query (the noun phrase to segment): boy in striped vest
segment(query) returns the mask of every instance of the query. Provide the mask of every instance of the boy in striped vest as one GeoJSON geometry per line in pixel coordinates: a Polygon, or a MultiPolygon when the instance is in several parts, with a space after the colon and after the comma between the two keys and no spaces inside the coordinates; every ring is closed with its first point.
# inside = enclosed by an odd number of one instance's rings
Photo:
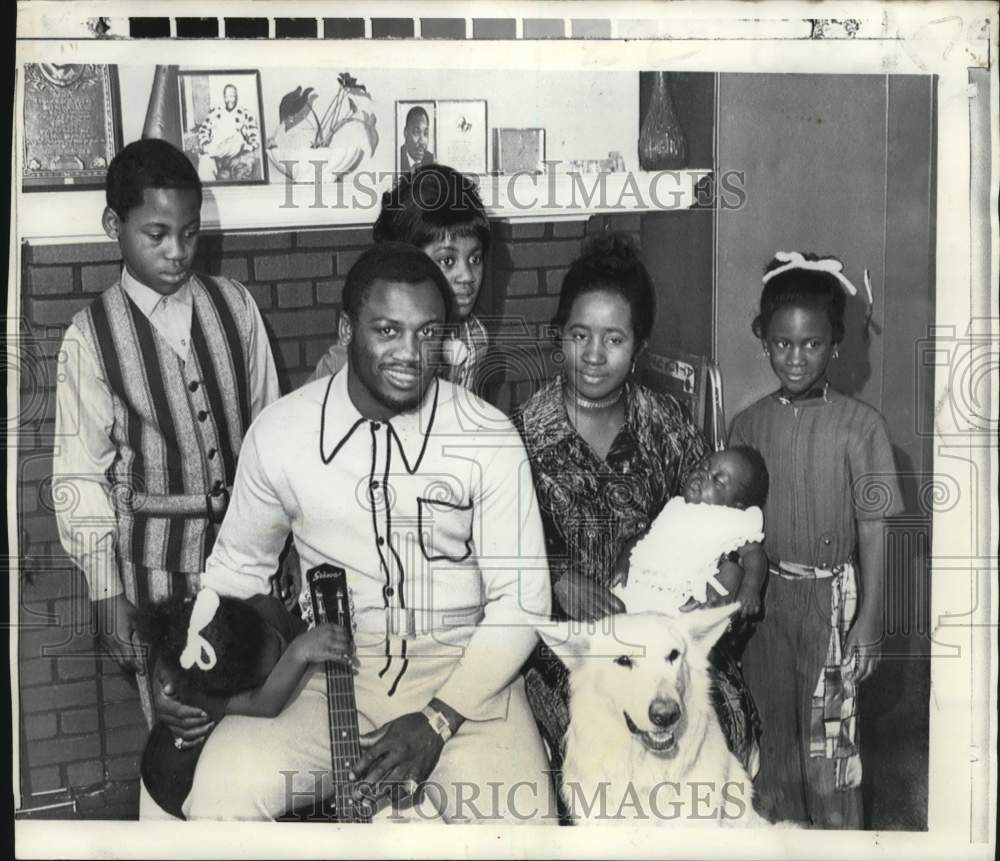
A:
{"type": "MultiPolygon", "coordinates": [[[[192,270],[199,235],[202,192],[198,174],[185,155],[162,139],[144,139],[129,144],[113,160],[108,170],[102,227],[119,244],[124,262],[120,279],[75,316],[63,339],[64,368],[57,389],[56,434],[60,441],[54,453],[54,499],[68,502],[56,511],[61,544],[84,573],[103,643],[120,666],[145,675],[143,654],[132,633],[135,606],[198,590],[198,578],[227,505],[243,435],[256,415],[279,396],[276,371],[260,313],[245,287],[227,278],[195,275],[192,270]]],[[[153,718],[148,683],[138,686],[147,720],[153,718]]]]}

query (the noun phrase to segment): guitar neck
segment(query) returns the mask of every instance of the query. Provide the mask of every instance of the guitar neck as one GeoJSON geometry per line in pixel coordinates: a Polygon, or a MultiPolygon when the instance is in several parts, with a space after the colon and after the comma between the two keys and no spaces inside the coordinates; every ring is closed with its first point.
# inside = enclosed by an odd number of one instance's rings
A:
{"type": "Polygon", "coordinates": [[[353,674],[350,669],[332,662],[326,662],[325,668],[328,693],[328,709],[333,779],[337,804],[338,821],[371,823],[371,813],[362,805],[354,802],[351,796],[354,785],[350,777],[350,771],[361,756],[360,736],[358,723],[353,674]]]}
{"type": "MultiPolygon", "coordinates": [[[[371,805],[366,801],[354,801],[352,794],[355,787],[349,775],[361,755],[361,751],[353,671],[351,667],[327,661],[325,667],[328,695],[328,712],[331,747],[331,760],[334,791],[330,814],[335,821],[370,823],[372,818],[371,805]]],[[[349,594],[346,583],[346,572],[341,568],[324,565],[307,573],[312,595],[314,617],[317,623],[332,622],[344,628],[350,635],[353,629],[349,594]]]]}

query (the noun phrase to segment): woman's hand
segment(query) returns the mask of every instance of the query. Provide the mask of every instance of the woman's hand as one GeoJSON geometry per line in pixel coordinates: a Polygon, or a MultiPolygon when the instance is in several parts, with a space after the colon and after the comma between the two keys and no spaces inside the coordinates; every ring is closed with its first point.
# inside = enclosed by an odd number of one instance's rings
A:
{"type": "Polygon", "coordinates": [[[304,663],[321,663],[327,661],[333,661],[348,665],[352,664],[353,647],[346,628],[332,623],[319,624],[295,638],[291,646],[295,651],[298,658],[304,663]]]}
{"type": "Polygon", "coordinates": [[[565,614],[576,621],[593,621],[612,614],[625,612],[626,608],[623,602],[608,589],[576,572],[569,571],[552,586],[556,600],[565,614]]]}

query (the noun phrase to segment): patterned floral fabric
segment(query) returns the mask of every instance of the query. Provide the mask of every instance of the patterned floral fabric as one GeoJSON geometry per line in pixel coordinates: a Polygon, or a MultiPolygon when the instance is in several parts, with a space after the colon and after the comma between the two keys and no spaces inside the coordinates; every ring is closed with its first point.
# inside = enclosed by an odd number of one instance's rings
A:
{"type": "MultiPolygon", "coordinates": [[[[572,569],[609,587],[617,556],[627,541],[644,532],[669,499],[679,493],[689,472],[709,453],[704,438],[675,399],[630,382],[625,387],[626,420],[602,461],[571,425],[562,398],[562,379],[555,378],[514,413],[513,420],[524,438],[544,525],[553,584],[572,569]]],[[[524,669],[528,698],[552,754],[554,769],[561,764],[562,741],[568,722],[568,670],[544,644],[539,644],[524,669]]],[[[713,653],[714,681],[713,698],[731,749],[750,768],[759,728],[757,714],[735,657],[713,653]]]]}
{"type": "Polygon", "coordinates": [[[572,426],[562,401],[562,379],[557,377],[515,412],[513,419],[525,441],[544,522],[553,583],[573,567],[609,586],[616,555],[626,541],[644,532],[670,497],[678,493],[688,473],[699,464],[707,452],[705,441],[676,400],[639,385],[626,384],[626,421],[604,460],[598,457],[572,426]]]}

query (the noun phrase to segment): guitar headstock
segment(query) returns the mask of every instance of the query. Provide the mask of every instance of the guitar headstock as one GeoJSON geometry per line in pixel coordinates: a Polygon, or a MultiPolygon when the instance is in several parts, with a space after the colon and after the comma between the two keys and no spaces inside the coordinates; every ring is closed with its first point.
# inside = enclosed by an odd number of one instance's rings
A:
{"type": "MultiPolygon", "coordinates": [[[[329,818],[339,822],[371,822],[372,806],[364,801],[355,802],[352,797],[355,782],[351,778],[350,767],[361,755],[358,721],[352,669],[342,663],[326,660],[325,669],[328,692],[328,708],[331,749],[331,761],[335,790],[333,797],[326,800],[325,805],[329,818]]],[[[306,576],[311,602],[312,617],[316,624],[332,623],[343,627],[352,640],[355,629],[353,608],[345,568],[325,563],[307,571],[306,576]]]]}
{"type": "Polygon", "coordinates": [[[353,634],[355,629],[352,597],[347,584],[346,572],[344,568],[325,563],[307,572],[307,582],[309,586],[312,603],[313,617],[317,624],[329,622],[342,626],[353,634]]]}

